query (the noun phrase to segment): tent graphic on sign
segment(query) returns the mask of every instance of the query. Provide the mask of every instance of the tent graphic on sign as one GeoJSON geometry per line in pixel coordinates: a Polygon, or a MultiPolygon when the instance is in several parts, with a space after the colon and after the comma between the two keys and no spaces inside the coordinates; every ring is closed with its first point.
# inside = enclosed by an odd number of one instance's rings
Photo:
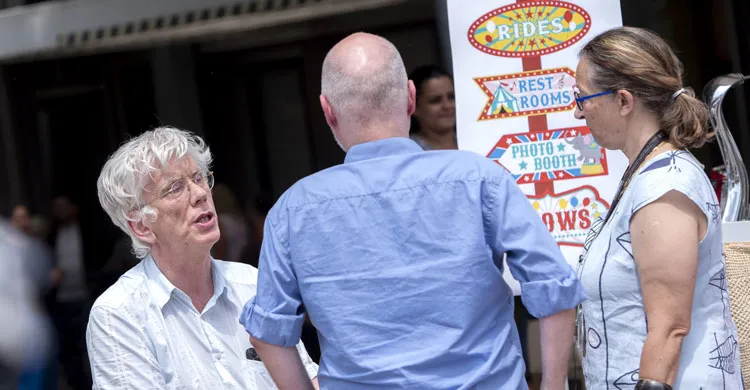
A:
{"type": "Polygon", "coordinates": [[[515,112],[518,111],[518,107],[517,98],[510,93],[504,88],[507,84],[500,82],[494,93],[494,98],[486,115],[496,115],[515,112]]]}

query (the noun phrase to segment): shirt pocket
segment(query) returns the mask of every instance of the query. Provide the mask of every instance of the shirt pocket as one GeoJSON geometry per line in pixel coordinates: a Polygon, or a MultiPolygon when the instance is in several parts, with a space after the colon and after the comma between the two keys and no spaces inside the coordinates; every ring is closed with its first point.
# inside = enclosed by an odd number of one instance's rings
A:
{"type": "Polygon", "coordinates": [[[268,390],[277,389],[270,374],[267,370],[263,362],[251,360],[243,360],[242,368],[250,388],[261,390],[268,390]]]}

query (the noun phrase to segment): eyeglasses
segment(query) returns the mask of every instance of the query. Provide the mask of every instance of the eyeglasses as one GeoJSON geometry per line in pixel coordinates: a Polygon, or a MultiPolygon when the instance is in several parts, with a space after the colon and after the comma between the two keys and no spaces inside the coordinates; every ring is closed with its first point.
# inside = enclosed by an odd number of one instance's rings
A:
{"type": "Polygon", "coordinates": [[[577,106],[580,111],[583,111],[583,102],[590,99],[601,96],[611,94],[615,91],[610,91],[612,90],[597,93],[584,96],[580,96],[580,92],[576,89],[573,93],[577,106]]]}
{"type": "Polygon", "coordinates": [[[205,173],[201,172],[197,172],[190,176],[183,177],[172,182],[163,189],[157,198],[150,203],[163,198],[172,199],[178,199],[187,192],[190,193],[190,181],[191,181],[200,187],[206,190],[211,190],[214,185],[214,177],[213,172],[209,171],[205,173]]]}

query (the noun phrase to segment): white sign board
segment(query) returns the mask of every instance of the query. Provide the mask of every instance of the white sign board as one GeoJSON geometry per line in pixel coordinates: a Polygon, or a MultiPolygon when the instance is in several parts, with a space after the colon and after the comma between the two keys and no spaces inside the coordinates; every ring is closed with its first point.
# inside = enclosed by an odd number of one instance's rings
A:
{"type": "MultiPolygon", "coordinates": [[[[622,25],[619,0],[533,1],[484,0],[480,1],[448,0],[448,14],[456,95],[457,137],[459,148],[486,156],[506,168],[527,196],[572,266],[576,266],[588,229],[597,217],[605,215],[627,164],[627,159],[619,152],[606,150],[598,145],[583,121],[574,118],[575,101],[573,91],[579,49],[592,38],[602,32],[622,25]]],[[[506,269],[506,278],[518,295],[518,285],[510,276],[506,269]]]]}

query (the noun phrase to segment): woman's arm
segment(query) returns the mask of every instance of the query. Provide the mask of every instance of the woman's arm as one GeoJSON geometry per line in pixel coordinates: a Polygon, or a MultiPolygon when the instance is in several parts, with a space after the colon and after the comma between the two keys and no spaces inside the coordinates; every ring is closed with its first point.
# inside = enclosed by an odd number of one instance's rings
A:
{"type": "Polygon", "coordinates": [[[707,229],[707,220],[701,210],[685,195],[676,191],[670,191],[659,199],[637,211],[631,220],[630,228],[633,252],[641,284],[648,331],[641,357],[639,374],[641,379],[649,379],[671,384],[675,382],[678,373],[682,342],[684,338],[690,331],[692,306],[698,261],[698,246],[707,229]]]}

